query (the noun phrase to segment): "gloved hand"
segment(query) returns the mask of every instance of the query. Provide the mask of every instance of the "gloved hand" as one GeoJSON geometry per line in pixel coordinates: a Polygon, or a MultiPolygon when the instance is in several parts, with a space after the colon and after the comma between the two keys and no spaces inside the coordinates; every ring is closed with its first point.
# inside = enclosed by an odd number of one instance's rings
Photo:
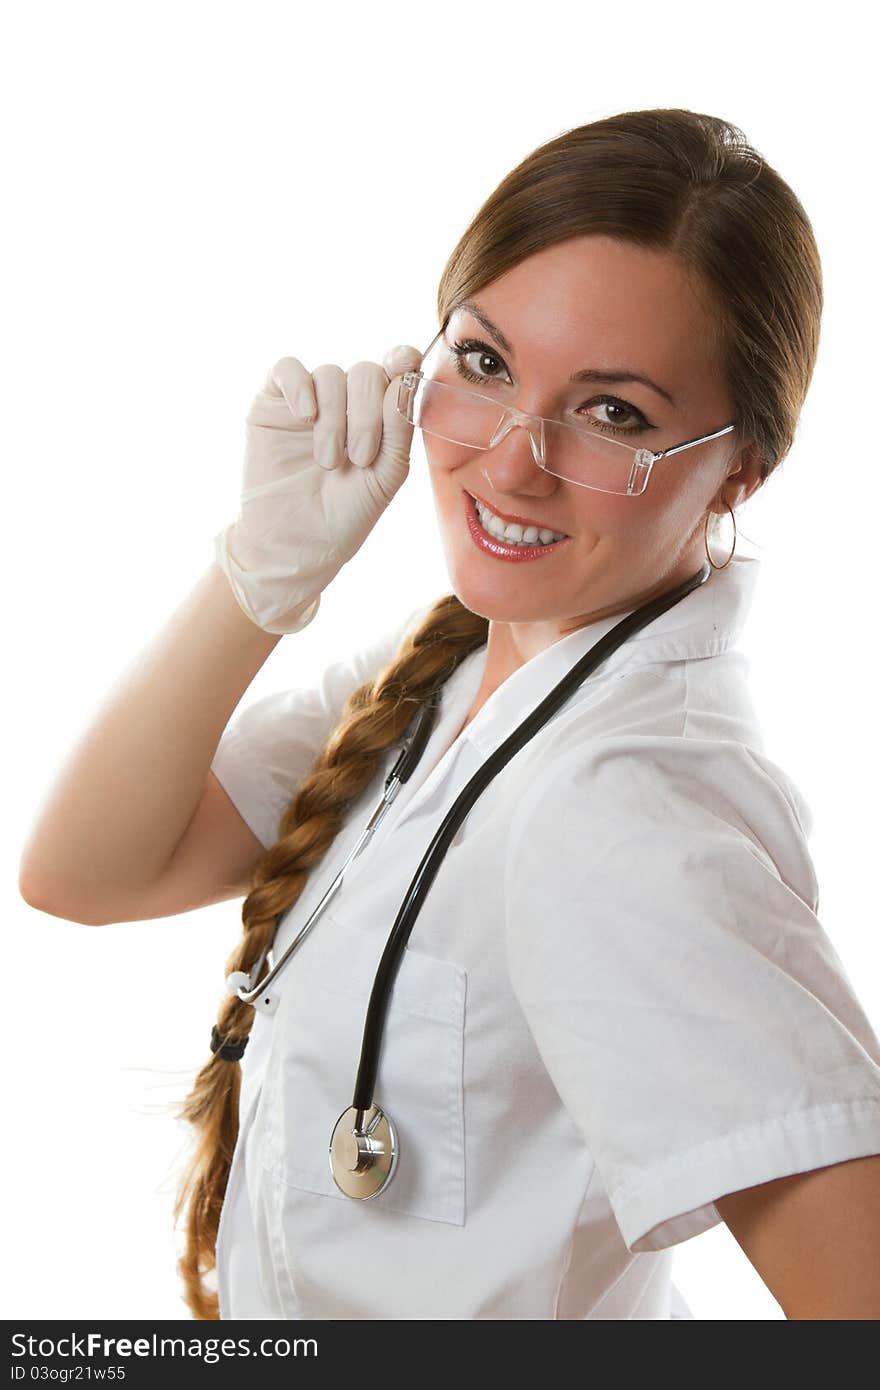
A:
{"type": "Polygon", "coordinates": [[[246,446],[239,518],[214,537],[214,558],[228,579],[240,607],[255,624],[270,633],[289,634],[305,628],[317,614],[321,594],[342,566],[356,553],[408,474],[413,426],[395,409],[400,375],[420,364],[420,350],[400,345],[386,353],[382,364],[362,360],[345,373],[337,364],[323,365],[310,374],[296,357],[282,357],[271,370],[246,419],[246,446]]]}

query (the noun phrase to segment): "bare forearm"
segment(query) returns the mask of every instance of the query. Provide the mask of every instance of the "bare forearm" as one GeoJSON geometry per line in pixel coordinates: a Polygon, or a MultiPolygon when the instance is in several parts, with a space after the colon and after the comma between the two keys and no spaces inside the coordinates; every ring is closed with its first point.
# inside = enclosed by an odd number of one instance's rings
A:
{"type": "Polygon", "coordinates": [[[156,636],[120,676],[44,798],[21,859],[20,884],[27,897],[83,904],[115,887],[151,884],[166,866],[199,803],[216,747],[236,705],[280,639],[259,629],[241,610],[222,572],[213,562],[156,636]]]}
{"type": "Polygon", "coordinates": [[[789,1320],[855,1320],[880,1318],[880,1154],[872,1154],[800,1172],[724,1195],[715,1200],[719,1213],[789,1320]]]}

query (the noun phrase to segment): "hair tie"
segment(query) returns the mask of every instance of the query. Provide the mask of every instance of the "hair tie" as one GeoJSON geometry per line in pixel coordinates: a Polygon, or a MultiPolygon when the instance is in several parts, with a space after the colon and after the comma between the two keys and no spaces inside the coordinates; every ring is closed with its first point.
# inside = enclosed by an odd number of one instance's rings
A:
{"type": "Polygon", "coordinates": [[[249,1035],[240,1040],[230,1039],[225,1042],[216,1024],[212,1026],[211,1039],[211,1051],[222,1059],[230,1061],[240,1061],[249,1040],[249,1035]]]}

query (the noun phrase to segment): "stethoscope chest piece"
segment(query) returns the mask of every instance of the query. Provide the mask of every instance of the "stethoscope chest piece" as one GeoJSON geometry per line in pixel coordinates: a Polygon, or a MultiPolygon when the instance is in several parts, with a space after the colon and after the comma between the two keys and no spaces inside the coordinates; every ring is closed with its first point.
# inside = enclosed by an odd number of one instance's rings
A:
{"type": "Polygon", "coordinates": [[[390,1180],[395,1170],[398,1157],[398,1139],[393,1123],[378,1106],[373,1105],[363,1113],[353,1106],[348,1107],[338,1119],[332,1133],[329,1152],[330,1170],[337,1187],[347,1196],[358,1199],[368,1199],[378,1194],[390,1180]],[[360,1129],[355,1126],[360,1113],[364,1115],[360,1129]]]}

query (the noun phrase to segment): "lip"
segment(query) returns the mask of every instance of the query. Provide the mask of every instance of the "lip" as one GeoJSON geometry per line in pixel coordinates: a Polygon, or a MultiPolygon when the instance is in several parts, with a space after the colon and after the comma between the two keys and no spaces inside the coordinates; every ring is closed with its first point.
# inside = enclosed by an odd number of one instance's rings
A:
{"type": "Polygon", "coordinates": [[[557,542],[544,545],[516,546],[504,542],[484,531],[479,521],[474,499],[466,490],[462,489],[466,524],[471,537],[477,548],[499,560],[516,563],[526,563],[549,557],[554,553],[564,549],[573,538],[567,537],[557,542]]]}
{"type": "MultiPolygon", "coordinates": [[[[505,522],[519,524],[524,527],[533,526],[540,530],[545,529],[555,531],[570,539],[568,533],[562,533],[560,528],[551,526],[547,523],[528,518],[515,514],[506,514],[486,499],[477,494],[467,494],[479,501],[491,511],[505,522]]],[[[466,493],[468,490],[463,489],[466,493]]]]}

